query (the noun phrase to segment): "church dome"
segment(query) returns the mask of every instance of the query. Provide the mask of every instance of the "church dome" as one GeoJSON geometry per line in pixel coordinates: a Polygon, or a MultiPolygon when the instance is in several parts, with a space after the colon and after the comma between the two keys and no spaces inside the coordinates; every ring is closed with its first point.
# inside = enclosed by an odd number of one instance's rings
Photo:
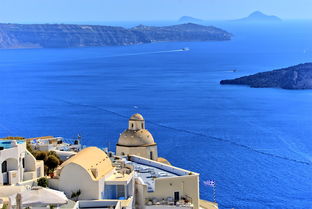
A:
{"type": "Polygon", "coordinates": [[[156,160],[158,157],[157,144],[156,144],[152,135],[145,127],[145,121],[142,115],[137,113],[130,117],[128,123],[128,127],[120,136],[116,145],[116,155],[121,156],[131,155],[135,155],[143,157],[152,160],[156,160]]]}
{"type": "Polygon", "coordinates": [[[156,145],[155,144],[153,137],[149,131],[145,129],[136,130],[132,130],[127,129],[120,135],[117,146],[118,145],[121,146],[133,147],[144,146],[156,145]]]}
{"type": "Polygon", "coordinates": [[[144,119],[142,115],[138,113],[134,114],[130,117],[130,120],[141,121],[145,120],[144,119]]]}

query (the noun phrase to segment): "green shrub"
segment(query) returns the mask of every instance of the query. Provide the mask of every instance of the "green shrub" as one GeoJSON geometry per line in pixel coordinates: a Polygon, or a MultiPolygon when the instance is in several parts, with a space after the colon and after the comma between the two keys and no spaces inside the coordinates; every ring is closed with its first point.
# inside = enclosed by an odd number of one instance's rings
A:
{"type": "Polygon", "coordinates": [[[74,192],[72,192],[71,196],[72,200],[73,198],[76,202],[81,194],[81,190],[79,189],[78,191],[74,192]]]}
{"type": "Polygon", "coordinates": [[[56,157],[60,160],[59,156],[57,155],[55,151],[50,151],[46,154],[49,156],[52,155],[56,157]]]}
{"type": "Polygon", "coordinates": [[[37,160],[41,160],[46,161],[48,156],[47,153],[48,152],[40,151],[36,151],[35,153],[35,157],[37,160]]]}
{"type": "Polygon", "coordinates": [[[54,170],[60,163],[59,159],[55,156],[54,155],[49,155],[47,158],[46,162],[45,160],[46,167],[47,165],[50,172],[53,172],[54,170]]]}
{"type": "Polygon", "coordinates": [[[37,160],[43,160],[44,162],[44,170],[45,174],[52,173],[55,169],[57,166],[61,164],[61,161],[59,157],[56,153],[57,152],[52,151],[46,152],[48,151],[36,151],[35,150],[34,155],[37,160]]]}
{"type": "Polygon", "coordinates": [[[7,202],[6,204],[5,202],[2,207],[2,209],[9,209],[8,206],[7,202]]]}
{"type": "Polygon", "coordinates": [[[49,205],[49,208],[51,209],[55,209],[57,207],[54,205],[49,205]]]}
{"type": "Polygon", "coordinates": [[[42,177],[38,179],[37,182],[38,186],[45,187],[45,188],[48,187],[48,179],[44,177],[42,177]]]}

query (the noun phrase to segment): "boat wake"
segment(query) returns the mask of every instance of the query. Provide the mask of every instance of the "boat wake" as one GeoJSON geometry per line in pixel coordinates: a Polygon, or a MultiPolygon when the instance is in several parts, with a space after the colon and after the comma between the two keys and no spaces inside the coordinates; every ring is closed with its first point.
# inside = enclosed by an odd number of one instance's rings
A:
{"type": "Polygon", "coordinates": [[[119,57],[136,56],[142,55],[157,54],[168,53],[185,52],[191,50],[187,48],[183,48],[181,49],[167,50],[161,51],[157,51],[145,52],[133,53],[123,54],[107,56],[103,56],[100,58],[104,58],[119,57]]]}

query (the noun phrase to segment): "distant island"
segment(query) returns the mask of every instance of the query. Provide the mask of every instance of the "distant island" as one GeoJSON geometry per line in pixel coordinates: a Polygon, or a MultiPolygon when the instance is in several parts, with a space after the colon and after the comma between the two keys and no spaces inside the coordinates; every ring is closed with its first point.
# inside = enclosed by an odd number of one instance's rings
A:
{"type": "Polygon", "coordinates": [[[0,48],[62,48],[81,47],[104,46],[109,46],[128,45],[149,43],[156,42],[171,42],[214,41],[223,41],[230,40],[232,35],[224,30],[211,26],[206,26],[190,23],[184,24],[170,26],[158,27],[140,25],[129,29],[119,27],[92,25],[56,24],[0,24],[0,48]]]}
{"type": "Polygon", "coordinates": [[[278,22],[282,20],[278,17],[273,15],[267,15],[259,11],[256,11],[252,13],[248,16],[247,17],[235,20],[235,21],[244,22],[278,22]]]}
{"type": "MultiPolygon", "coordinates": [[[[239,19],[229,20],[225,20],[227,23],[227,21],[231,22],[248,23],[259,23],[264,22],[262,23],[275,22],[281,22],[282,20],[281,18],[277,17],[278,16],[264,14],[263,12],[259,11],[254,11],[246,17],[241,18],[239,19]]],[[[205,20],[196,18],[189,16],[183,16],[177,21],[180,23],[193,23],[200,24],[209,22],[209,20],[205,20]]]]}
{"type": "Polygon", "coordinates": [[[204,22],[204,20],[188,16],[185,16],[181,17],[178,21],[178,22],[183,23],[200,23],[204,22]]]}
{"type": "Polygon", "coordinates": [[[222,80],[219,84],[230,84],[243,85],[247,85],[254,88],[272,88],[295,89],[312,89],[312,63],[306,63],[290,67],[266,72],[263,72],[252,75],[229,80],[222,80]]]}

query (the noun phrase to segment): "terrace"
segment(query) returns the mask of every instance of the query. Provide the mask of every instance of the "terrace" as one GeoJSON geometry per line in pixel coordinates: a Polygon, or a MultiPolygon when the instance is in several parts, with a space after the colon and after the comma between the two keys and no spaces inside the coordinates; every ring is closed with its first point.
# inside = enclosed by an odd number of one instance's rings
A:
{"type": "Polygon", "coordinates": [[[9,149],[17,146],[17,144],[22,144],[26,141],[20,140],[0,140],[0,151],[5,149],[9,149]]]}
{"type": "Polygon", "coordinates": [[[174,177],[183,176],[191,174],[191,172],[165,164],[150,160],[141,157],[135,156],[131,156],[125,163],[132,166],[135,172],[135,177],[141,178],[143,182],[147,185],[147,191],[150,192],[154,192],[155,190],[155,179],[159,178],[163,178],[174,177]]]}
{"type": "Polygon", "coordinates": [[[193,176],[196,178],[197,173],[190,172],[190,171],[179,168],[137,156],[130,156],[123,159],[126,165],[131,166],[135,172],[135,176],[140,183],[139,184],[145,185],[147,193],[145,197],[145,207],[150,209],[165,208],[193,208],[192,197],[190,197],[181,190],[180,193],[178,192],[180,189],[168,192],[161,193],[160,191],[168,186],[169,191],[174,187],[169,186],[173,183],[177,185],[181,185],[181,183],[193,176]],[[174,193],[178,193],[177,196],[173,195],[174,193]],[[161,186],[163,189],[159,190],[161,186]],[[155,189],[158,188],[158,191],[155,189]]]}
{"type": "Polygon", "coordinates": [[[141,178],[143,182],[147,185],[147,191],[150,192],[154,192],[155,190],[155,179],[157,178],[170,177],[174,177],[178,176],[177,174],[167,171],[163,169],[140,163],[132,161],[127,161],[126,164],[134,166],[135,176],[141,178]]]}
{"type": "Polygon", "coordinates": [[[79,140],[68,139],[61,137],[54,137],[50,136],[52,137],[41,137],[29,139],[31,145],[33,149],[45,151],[55,150],[64,151],[74,151],[76,152],[81,150],[81,145],[79,140]]]}

